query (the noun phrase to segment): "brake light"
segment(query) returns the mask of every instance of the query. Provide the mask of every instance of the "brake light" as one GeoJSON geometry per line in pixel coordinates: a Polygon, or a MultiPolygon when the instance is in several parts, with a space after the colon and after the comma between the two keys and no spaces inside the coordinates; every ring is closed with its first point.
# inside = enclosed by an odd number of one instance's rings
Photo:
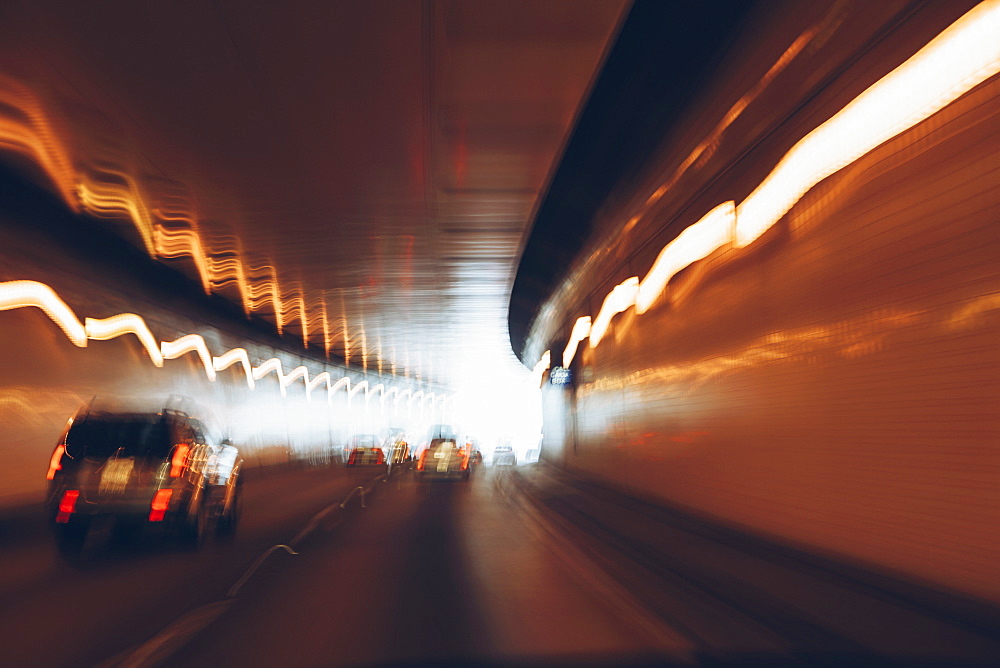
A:
{"type": "Polygon", "coordinates": [[[467,470],[469,462],[469,454],[467,450],[463,449],[460,452],[462,459],[461,470],[467,470]]]}
{"type": "Polygon", "coordinates": [[[50,460],[50,465],[46,477],[47,480],[53,480],[57,471],[62,469],[61,463],[61,459],[65,451],[65,444],[59,444],[55,449],[50,460]]]}
{"type": "Polygon", "coordinates": [[[154,522],[163,521],[165,514],[168,509],[173,490],[171,489],[160,489],[155,494],[151,503],[151,510],[148,518],[150,522],[154,522]]]}
{"type": "Polygon", "coordinates": [[[61,499],[55,521],[58,523],[68,523],[70,516],[74,512],[76,504],[80,494],[80,490],[65,490],[61,499]]]}
{"type": "Polygon", "coordinates": [[[182,474],[187,462],[187,457],[190,447],[184,443],[176,445],[171,462],[170,477],[175,478],[180,477],[182,474]]]}
{"type": "Polygon", "coordinates": [[[425,449],[421,454],[419,458],[417,466],[417,470],[422,471],[424,470],[426,454],[429,451],[425,449]]]}

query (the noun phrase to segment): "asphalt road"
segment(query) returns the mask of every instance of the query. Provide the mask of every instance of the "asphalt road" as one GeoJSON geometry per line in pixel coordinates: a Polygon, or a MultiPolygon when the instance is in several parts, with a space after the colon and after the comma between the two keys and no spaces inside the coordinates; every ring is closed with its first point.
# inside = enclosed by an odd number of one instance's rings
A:
{"type": "Polygon", "coordinates": [[[0,514],[0,666],[114,666],[611,665],[988,665],[1000,656],[995,610],[979,602],[965,601],[855,569],[617,495],[540,466],[478,471],[470,482],[417,484],[409,473],[376,481],[379,471],[331,469],[274,472],[247,480],[244,521],[233,543],[214,542],[197,551],[157,543],[93,544],[83,564],[67,565],[56,559],[42,521],[25,510],[0,514]]]}

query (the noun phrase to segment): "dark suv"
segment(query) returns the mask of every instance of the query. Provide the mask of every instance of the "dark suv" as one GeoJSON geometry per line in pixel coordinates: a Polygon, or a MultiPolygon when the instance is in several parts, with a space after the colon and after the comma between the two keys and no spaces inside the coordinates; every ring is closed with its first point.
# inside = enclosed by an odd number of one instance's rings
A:
{"type": "Polygon", "coordinates": [[[69,557],[80,553],[92,523],[111,521],[115,529],[130,528],[162,529],[192,545],[199,545],[211,532],[224,536],[234,534],[240,513],[242,460],[237,449],[226,441],[214,443],[201,421],[182,409],[168,408],[151,411],[115,408],[101,409],[91,405],[72,418],[52,454],[47,477],[50,481],[47,508],[59,551],[69,557]]]}

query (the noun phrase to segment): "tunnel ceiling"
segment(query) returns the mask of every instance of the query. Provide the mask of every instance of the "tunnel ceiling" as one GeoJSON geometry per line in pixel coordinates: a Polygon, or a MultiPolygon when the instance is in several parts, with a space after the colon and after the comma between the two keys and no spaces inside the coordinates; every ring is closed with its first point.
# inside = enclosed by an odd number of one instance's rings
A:
{"type": "Polygon", "coordinates": [[[625,1],[328,2],[78,3],[40,1],[5,3],[0,10],[0,159],[15,165],[55,192],[68,207],[111,227],[161,261],[319,350],[361,366],[455,386],[467,377],[516,366],[506,335],[508,301],[522,242],[625,8],[625,1]]]}

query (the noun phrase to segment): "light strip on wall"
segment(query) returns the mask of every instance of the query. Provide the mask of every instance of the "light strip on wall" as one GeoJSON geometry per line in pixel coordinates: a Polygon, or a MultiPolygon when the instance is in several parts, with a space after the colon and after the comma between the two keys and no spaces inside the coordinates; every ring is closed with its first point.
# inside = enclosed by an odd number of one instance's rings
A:
{"type": "Polygon", "coordinates": [[[302,377],[310,401],[312,391],[326,382],[328,400],[341,386],[347,390],[349,400],[358,390],[365,389],[367,402],[370,392],[379,392],[383,407],[385,398],[394,392],[397,396],[395,407],[402,396],[409,394],[411,403],[414,397],[409,389],[401,393],[394,387],[387,390],[382,383],[369,390],[368,381],[362,381],[352,389],[350,378],[345,376],[332,384],[329,372],[323,371],[310,381],[308,369],[301,365],[285,375],[281,361],[274,357],[255,368],[251,365],[247,351],[243,348],[235,348],[213,358],[202,336],[195,334],[185,335],[173,341],[157,343],[142,317],[133,313],[118,314],[104,319],[86,318],[86,327],[50,286],[34,281],[16,280],[0,283],[0,311],[29,307],[36,307],[42,310],[76,346],[86,347],[88,339],[109,340],[128,333],[135,334],[146,350],[152,362],[162,368],[164,360],[178,358],[190,352],[196,352],[210,381],[217,380],[217,373],[237,363],[242,364],[250,390],[256,389],[255,381],[273,372],[278,377],[279,387],[283,396],[288,385],[302,377]]]}
{"type": "Polygon", "coordinates": [[[226,369],[234,364],[238,363],[242,364],[249,389],[255,389],[255,381],[253,377],[251,365],[247,351],[243,348],[235,348],[219,356],[213,358],[213,365],[216,371],[221,371],[226,369]]]}
{"type": "Polygon", "coordinates": [[[568,368],[571,364],[574,358],[580,342],[585,338],[590,337],[591,325],[591,316],[583,316],[577,319],[572,330],[569,341],[562,354],[563,367],[568,368]]]}
{"type": "Polygon", "coordinates": [[[945,30],[909,59],[870,87],[835,115],[798,142],[759,186],[740,205],[737,212],[737,244],[742,247],[752,242],[778,221],[806,192],[822,180],[935,113],[977,85],[1000,72],[1000,2],[992,0],[980,4],[945,30]]]}
{"type": "Polygon", "coordinates": [[[196,352],[204,367],[207,378],[213,382],[216,378],[216,373],[211,355],[203,338],[197,334],[190,334],[169,342],[161,342],[160,347],[163,359],[175,359],[190,352],[196,352]]]}
{"type": "MultiPolygon", "coordinates": [[[[988,79],[1000,73],[1000,0],[988,0],[978,5],[946,29],[910,58],[870,87],[840,111],[793,146],[761,184],[735,210],[734,223],[731,201],[718,206],[664,247],[653,266],[640,283],[635,305],[638,314],[644,313],[659,299],[671,277],[684,268],[731,242],[740,248],[749,245],[782,218],[807,191],[824,179],[896,136],[918,124],[988,79]]],[[[595,348],[605,333],[594,324],[590,337],[590,346],[595,348]]],[[[606,298],[602,313],[615,292],[618,286],[606,298]]]]}
{"type": "Polygon", "coordinates": [[[125,313],[102,319],[85,318],[85,330],[89,339],[98,340],[109,340],[128,333],[134,334],[146,350],[153,364],[158,367],[162,367],[164,359],[157,341],[150,331],[143,318],[135,314],[125,313]]]}
{"type": "Polygon", "coordinates": [[[0,310],[8,310],[26,307],[35,307],[41,310],[60,328],[73,344],[79,347],[86,347],[88,338],[85,327],[69,307],[49,286],[35,281],[16,280],[0,283],[0,310]]]}
{"type": "Polygon", "coordinates": [[[615,287],[606,297],[598,314],[591,327],[589,339],[589,347],[594,348],[599,344],[606,332],[614,316],[633,306],[637,296],[639,281],[638,277],[630,277],[615,287]]]}
{"type": "Polygon", "coordinates": [[[640,314],[648,310],[662,294],[671,278],[695,261],[703,259],[720,248],[732,242],[735,238],[736,212],[735,202],[729,201],[720,205],[705,215],[701,220],[685,229],[672,241],[663,248],[650,270],[639,284],[636,300],[636,312],[640,314]]]}

